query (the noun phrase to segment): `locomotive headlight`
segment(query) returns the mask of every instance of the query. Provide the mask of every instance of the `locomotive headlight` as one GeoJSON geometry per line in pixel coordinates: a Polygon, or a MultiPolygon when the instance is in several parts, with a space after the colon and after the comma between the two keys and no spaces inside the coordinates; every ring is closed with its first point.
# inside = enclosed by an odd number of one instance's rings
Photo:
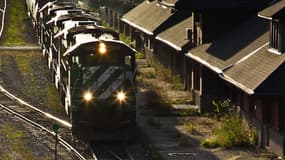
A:
{"type": "Polygon", "coordinates": [[[125,101],[127,97],[126,98],[126,94],[122,91],[121,91],[117,93],[116,97],[119,102],[121,102],[125,101]]]}
{"type": "Polygon", "coordinates": [[[104,55],[107,51],[105,43],[101,42],[99,44],[99,48],[98,49],[99,53],[103,55],[103,53],[104,55]]]}
{"type": "Polygon", "coordinates": [[[87,102],[91,101],[93,98],[93,94],[89,91],[85,92],[83,95],[83,99],[87,102]]]}

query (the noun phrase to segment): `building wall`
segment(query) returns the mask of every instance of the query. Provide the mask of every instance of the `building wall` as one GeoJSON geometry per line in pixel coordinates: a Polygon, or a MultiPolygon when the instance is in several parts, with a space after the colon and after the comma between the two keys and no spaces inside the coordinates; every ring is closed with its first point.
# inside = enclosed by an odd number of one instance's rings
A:
{"type": "Polygon", "coordinates": [[[197,62],[192,60],[188,60],[190,64],[190,69],[187,70],[187,72],[189,79],[187,82],[189,87],[192,94],[192,99],[194,103],[195,104],[199,106],[201,112],[205,112],[212,111],[213,107],[212,106],[212,101],[215,100],[225,100],[225,99],[230,97],[230,88],[227,83],[224,82],[219,76],[219,75],[214,72],[206,67],[202,66],[201,64],[197,62]]]}
{"type": "Polygon", "coordinates": [[[244,118],[249,124],[253,124],[256,128],[258,139],[258,145],[280,155],[284,155],[284,129],[285,113],[284,109],[285,105],[285,100],[284,96],[264,95],[250,95],[220,78],[216,73],[196,62],[192,60],[189,61],[191,67],[188,73],[190,77],[190,90],[192,94],[192,99],[194,103],[200,107],[201,112],[206,112],[211,111],[212,107],[212,101],[215,100],[230,99],[234,99],[232,102],[239,107],[244,118]]]}
{"type": "Polygon", "coordinates": [[[241,106],[243,115],[249,124],[253,124],[256,128],[256,132],[258,137],[258,147],[265,148],[279,155],[284,155],[284,128],[283,123],[285,114],[283,109],[285,106],[282,106],[284,100],[278,96],[249,96],[249,101],[242,102],[242,104],[248,103],[247,105],[249,109],[245,111],[245,108],[241,106]]]}
{"type": "Polygon", "coordinates": [[[183,52],[180,52],[162,42],[156,40],[153,47],[154,47],[153,58],[162,64],[166,67],[170,69],[171,69],[172,75],[179,75],[181,79],[184,79],[184,60],[185,54],[184,56],[183,52]]]}

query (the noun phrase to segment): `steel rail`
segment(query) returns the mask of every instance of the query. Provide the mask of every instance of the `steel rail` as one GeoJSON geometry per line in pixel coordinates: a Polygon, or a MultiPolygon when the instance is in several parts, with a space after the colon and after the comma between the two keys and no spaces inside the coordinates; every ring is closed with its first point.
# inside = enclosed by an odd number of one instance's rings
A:
{"type": "MultiPolygon", "coordinates": [[[[56,133],[53,131],[52,131],[45,127],[34,121],[33,121],[17,112],[6,106],[2,104],[0,104],[0,107],[9,113],[12,114],[17,117],[24,122],[34,127],[44,131],[53,136],[56,136],[56,133]]],[[[85,160],[87,159],[83,156],[73,147],[67,142],[59,136],[58,139],[60,144],[64,147],[69,151],[73,153],[81,160],[85,160]]]]}
{"type": "Polygon", "coordinates": [[[100,147],[112,156],[114,159],[119,160],[127,160],[125,159],[131,160],[135,160],[135,159],[128,149],[125,144],[122,144],[120,148],[124,148],[123,149],[127,157],[122,158],[124,157],[122,157],[117,153],[107,146],[108,145],[101,144],[100,147]]]}
{"type": "Polygon", "coordinates": [[[130,152],[126,145],[124,144],[123,146],[125,151],[128,156],[130,160],[135,160],[133,156],[130,152]]]}
{"type": "Polygon", "coordinates": [[[73,127],[71,126],[73,125],[68,122],[63,120],[62,120],[54,116],[39,109],[31,105],[19,98],[15,96],[5,89],[0,85],[0,92],[2,92],[8,97],[11,99],[16,101],[22,105],[24,105],[40,113],[49,118],[54,120],[63,125],[69,128],[73,127]]]}
{"type": "Polygon", "coordinates": [[[0,32],[0,37],[1,39],[2,35],[5,23],[5,16],[6,12],[7,2],[8,1],[4,0],[4,5],[3,9],[0,10],[2,13],[2,18],[0,32]]]}

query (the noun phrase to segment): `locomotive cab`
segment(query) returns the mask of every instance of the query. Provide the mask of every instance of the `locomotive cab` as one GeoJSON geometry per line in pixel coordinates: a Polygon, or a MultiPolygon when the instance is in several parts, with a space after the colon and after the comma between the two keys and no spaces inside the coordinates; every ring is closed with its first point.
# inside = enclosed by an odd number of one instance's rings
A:
{"type": "Polygon", "coordinates": [[[70,48],[64,55],[66,57],[70,67],[71,73],[69,81],[70,89],[70,108],[72,119],[73,131],[76,135],[79,130],[81,133],[77,136],[82,136],[82,130],[89,130],[84,133],[89,134],[83,136],[86,137],[97,140],[118,138],[126,139],[130,138],[136,124],[136,115],[135,82],[134,84],[136,70],[135,65],[135,50],[134,50],[122,42],[115,40],[97,40],[94,41],[83,43],[70,48]]]}

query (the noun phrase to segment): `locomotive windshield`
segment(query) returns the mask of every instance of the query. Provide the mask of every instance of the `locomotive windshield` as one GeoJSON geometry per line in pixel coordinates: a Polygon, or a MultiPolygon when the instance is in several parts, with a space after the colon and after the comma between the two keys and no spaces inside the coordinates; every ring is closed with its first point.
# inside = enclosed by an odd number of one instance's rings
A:
{"type": "Polygon", "coordinates": [[[117,49],[111,48],[107,48],[106,51],[104,49],[104,53],[100,53],[100,50],[97,49],[97,46],[96,49],[87,49],[81,50],[79,55],[81,64],[86,67],[101,65],[116,66],[121,66],[133,69],[135,68],[135,57],[134,52],[130,51],[129,49],[123,48],[115,48],[117,49]]]}
{"type": "Polygon", "coordinates": [[[94,53],[82,54],[80,55],[81,63],[82,65],[87,67],[92,66],[102,65],[117,66],[122,66],[132,68],[134,67],[132,62],[134,61],[134,57],[130,55],[125,54],[121,54],[116,52],[114,53],[110,53],[103,55],[102,55],[98,53],[94,53]]]}
{"type": "Polygon", "coordinates": [[[135,68],[135,51],[130,48],[122,43],[112,42],[107,43],[105,42],[103,43],[93,42],[91,43],[87,43],[77,48],[71,53],[73,58],[71,59],[78,59],[76,60],[75,60],[77,64],[84,67],[101,66],[117,66],[131,69],[134,70],[135,68]]]}

